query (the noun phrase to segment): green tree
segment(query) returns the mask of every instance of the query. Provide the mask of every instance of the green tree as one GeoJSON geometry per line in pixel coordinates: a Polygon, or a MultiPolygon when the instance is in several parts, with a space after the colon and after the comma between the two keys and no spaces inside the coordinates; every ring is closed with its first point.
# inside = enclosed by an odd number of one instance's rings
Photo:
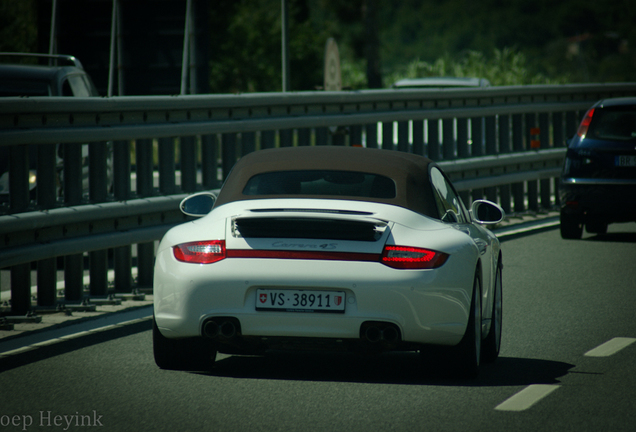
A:
{"type": "MultiPolygon", "coordinates": [[[[281,0],[239,0],[212,2],[210,8],[211,34],[210,73],[210,86],[212,92],[221,93],[278,91],[282,90],[281,43],[281,0]]],[[[324,46],[327,39],[326,33],[314,25],[310,18],[310,9],[306,0],[289,0],[289,38],[291,87],[293,91],[304,90],[312,90],[323,82],[323,66],[324,46]]]]}
{"type": "Polygon", "coordinates": [[[0,51],[15,52],[37,52],[37,43],[38,31],[36,23],[35,8],[35,0],[0,0],[0,51]]]}

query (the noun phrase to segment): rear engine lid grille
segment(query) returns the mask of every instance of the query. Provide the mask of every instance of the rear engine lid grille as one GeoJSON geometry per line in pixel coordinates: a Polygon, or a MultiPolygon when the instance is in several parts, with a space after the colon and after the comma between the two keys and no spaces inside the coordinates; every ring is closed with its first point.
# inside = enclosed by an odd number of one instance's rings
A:
{"type": "Polygon", "coordinates": [[[374,242],[381,238],[387,225],[379,222],[339,219],[300,217],[271,217],[257,218],[245,217],[243,218],[234,218],[232,226],[233,237],[254,238],[277,238],[341,240],[374,242]]]}

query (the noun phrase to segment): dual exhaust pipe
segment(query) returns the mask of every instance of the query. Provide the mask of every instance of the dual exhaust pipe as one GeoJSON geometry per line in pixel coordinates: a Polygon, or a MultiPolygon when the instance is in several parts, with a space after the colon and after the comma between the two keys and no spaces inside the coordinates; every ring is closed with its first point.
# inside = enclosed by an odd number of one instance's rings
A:
{"type": "Polygon", "coordinates": [[[239,332],[240,326],[237,320],[229,318],[219,318],[215,319],[211,319],[205,322],[203,326],[203,335],[208,338],[213,339],[221,339],[228,340],[234,338],[239,332]]]}
{"type": "MultiPolygon", "coordinates": [[[[382,342],[387,343],[399,342],[400,338],[400,332],[395,324],[384,322],[364,322],[361,327],[361,337],[369,342],[374,344],[382,342]]],[[[236,318],[219,318],[208,319],[204,324],[202,330],[203,336],[215,340],[231,340],[240,333],[240,324],[236,318]]]]}

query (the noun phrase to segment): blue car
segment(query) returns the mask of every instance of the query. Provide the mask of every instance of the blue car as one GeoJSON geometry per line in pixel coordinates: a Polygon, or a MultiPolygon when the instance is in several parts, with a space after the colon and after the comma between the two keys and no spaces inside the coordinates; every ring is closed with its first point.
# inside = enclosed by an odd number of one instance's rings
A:
{"type": "Polygon", "coordinates": [[[560,182],[560,226],[562,239],[581,239],[584,228],[590,234],[605,234],[610,223],[636,221],[636,97],[603,99],[588,110],[581,123],[575,136],[570,140],[560,182]]]}

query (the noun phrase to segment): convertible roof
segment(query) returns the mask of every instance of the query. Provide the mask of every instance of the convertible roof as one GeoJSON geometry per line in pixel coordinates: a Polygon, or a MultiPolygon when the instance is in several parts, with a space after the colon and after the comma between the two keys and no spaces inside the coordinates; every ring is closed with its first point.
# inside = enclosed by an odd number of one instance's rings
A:
{"type": "Polygon", "coordinates": [[[434,162],[425,157],[397,151],[352,147],[328,146],[301,146],[262,150],[245,155],[234,166],[218,196],[215,207],[231,202],[245,200],[277,198],[341,199],[385,203],[404,207],[432,217],[438,217],[438,212],[429,180],[429,165],[434,162]],[[300,194],[288,195],[244,195],[243,192],[248,181],[254,176],[260,173],[299,170],[327,170],[360,172],[380,175],[393,179],[396,186],[396,198],[364,198],[333,196],[304,195],[300,194]]]}

